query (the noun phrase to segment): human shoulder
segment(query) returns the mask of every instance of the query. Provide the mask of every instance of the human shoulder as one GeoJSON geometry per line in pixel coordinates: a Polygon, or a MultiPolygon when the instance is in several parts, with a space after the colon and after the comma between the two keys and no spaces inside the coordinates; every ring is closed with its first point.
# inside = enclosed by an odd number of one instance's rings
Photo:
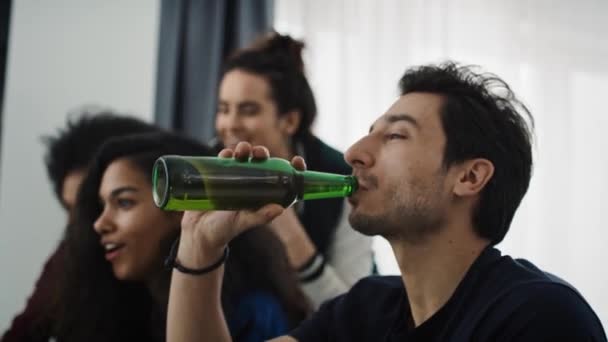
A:
{"type": "Polygon", "coordinates": [[[478,313],[481,317],[477,332],[481,339],[495,340],[499,341],[513,339],[524,341],[555,339],[560,340],[580,340],[605,341],[606,337],[599,319],[591,307],[577,290],[567,282],[548,273],[542,271],[526,260],[513,260],[509,258],[503,260],[502,265],[494,270],[503,273],[506,278],[498,278],[504,285],[493,289],[494,294],[483,298],[487,305],[478,313]]]}
{"type": "Polygon", "coordinates": [[[606,336],[602,326],[596,314],[579,293],[569,286],[556,282],[534,281],[519,284],[503,297],[501,301],[488,314],[486,322],[493,322],[493,334],[506,340],[510,336],[522,341],[562,340],[575,341],[606,341],[606,336]]]}

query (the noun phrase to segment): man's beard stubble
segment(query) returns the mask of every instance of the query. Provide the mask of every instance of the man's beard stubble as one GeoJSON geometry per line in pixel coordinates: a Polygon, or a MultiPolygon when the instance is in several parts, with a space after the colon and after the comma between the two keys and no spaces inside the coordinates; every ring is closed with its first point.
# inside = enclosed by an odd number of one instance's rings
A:
{"type": "Polygon", "coordinates": [[[411,182],[406,188],[412,190],[408,195],[397,190],[405,188],[400,186],[394,186],[386,196],[386,207],[390,209],[378,215],[369,215],[358,213],[354,209],[349,216],[349,222],[356,231],[368,236],[378,235],[390,240],[398,239],[414,244],[421,244],[430,236],[435,234],[441,230],[444,219],[437,203],[440,199],[440,185],[434,182],[428,187],[421,187],[419,182],[411,182]]]}

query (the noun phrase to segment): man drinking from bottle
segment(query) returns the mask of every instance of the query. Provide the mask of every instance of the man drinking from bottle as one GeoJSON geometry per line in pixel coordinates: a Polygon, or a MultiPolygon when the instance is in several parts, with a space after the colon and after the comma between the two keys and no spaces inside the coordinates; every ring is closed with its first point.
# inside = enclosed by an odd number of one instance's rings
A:
{"type": "MultiPolygon", "coordinates": [[[[539,269],[528,261],[504,256],[494,247],[507,233],[514,214],[528,188],[532,167],[530,116],[526,108],[518,102],[506,83],[494,75],[476,72],[473,68],[447,63],[408,69],[400,81],[401,96],[372,125],[368,134],[352,145],[345,155],[359,181],[359,189],[350,199],[352,210],[349,218],[353,228],[367,235],[381,235],[389,241],[400,267],[401,276],[370,277],[358,282],[349,292],[325,303],[311,318],[279,341],[607,341],[600,321],[584,298],[569,284],[539,269]]],[[[168,337],[170,341],[231,341],[220,306],[222,270],[221,261],[229,241],[242,232],[271,220],[284,210],[280,205],[268,205],[256,211],[188,211],[182,222],[182,237],[177,259],[183,267],[207,270],[204,274],[193,276],[173,270],[168,319],[168,337]]],[[[267,149],[242,143],[233,150],[223,150],[220,155],[245,161],[249,157],[260,160],[268,157],[267,149]]],[[[296,157],[292,162],[295,167],[304,169],[304,160],[296,157]]]]}

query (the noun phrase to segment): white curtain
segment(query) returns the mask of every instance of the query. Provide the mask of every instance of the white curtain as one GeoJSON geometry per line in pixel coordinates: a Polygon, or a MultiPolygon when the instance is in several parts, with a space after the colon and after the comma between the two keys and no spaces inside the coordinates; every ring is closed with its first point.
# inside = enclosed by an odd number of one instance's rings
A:
{"type": "MultiPolygon", "coordinates": [[[[604,202],[608,197],[608,158],[605,151],[608,144],[602,136],[608,132],[608,19],[608,0],[567,1],[397,0],[275,0],[275,27],[279,32],[291,34],[306,41],[305,59],[309,76],[318,101],[319,111],[315,131],[322,139],[343,150],[367,132],[369,126],[397,96],[397,81],[408,66],[451,59],[470,64],[476,64],[504,78],[530,108],[536,121],[535,170],[530,189],[505,240],[499,247],[505,253],[529,259],[545,270],[565,278],[581,291],[607,326],[608,322],[608,211],[604,202]]],[[[387,244],[379,239],[375,246],[381,273],[397,273],[398,269],[387,244]]]]}

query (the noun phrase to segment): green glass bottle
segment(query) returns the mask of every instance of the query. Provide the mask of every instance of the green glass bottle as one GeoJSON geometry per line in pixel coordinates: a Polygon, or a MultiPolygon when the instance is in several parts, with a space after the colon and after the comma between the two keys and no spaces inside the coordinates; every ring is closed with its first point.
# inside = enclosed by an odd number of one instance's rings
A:
{"type": "Polygon", "coordinates": [[[162,156],[156,162],[153,169],[153,196],[157,207],[166,210],[224,210],[257,209],[267,204],[274,203],[287,207],[299,200],[305,200],[344,197],[350,196],[357,188],[356,177],[311,171],[297,171],[286,159],[270,158],[264,161],[255,161],[241,162],[231,158],[178,156],[162,156]]]}

